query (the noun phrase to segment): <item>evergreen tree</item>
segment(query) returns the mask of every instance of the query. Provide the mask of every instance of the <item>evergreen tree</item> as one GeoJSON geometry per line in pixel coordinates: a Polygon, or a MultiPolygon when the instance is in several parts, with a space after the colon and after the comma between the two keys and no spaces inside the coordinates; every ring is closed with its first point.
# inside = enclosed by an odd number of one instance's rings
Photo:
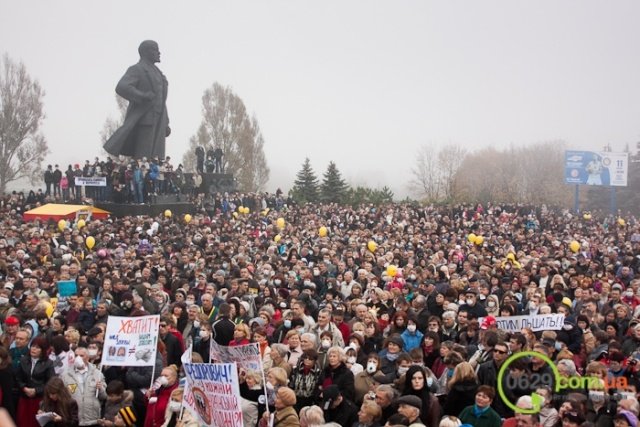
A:
{"type": "Polygon", "coordinates": [[[301,203],[317,202],[319,190],[318,185],[318,180],[311,166],[309,158],[305,158],[302,168],[297,174],[291,193],[292,196],[296,202],[301,203]]]}
{"type": "Polygon", "coordinates": [[[347,194],[349,187],[343,179],[342,180],[341,174],[336,165],[332,160],[328,166],[323,178],[320,190],[320,197],[322,202],[329,203],[343,203],[347,194]]]}

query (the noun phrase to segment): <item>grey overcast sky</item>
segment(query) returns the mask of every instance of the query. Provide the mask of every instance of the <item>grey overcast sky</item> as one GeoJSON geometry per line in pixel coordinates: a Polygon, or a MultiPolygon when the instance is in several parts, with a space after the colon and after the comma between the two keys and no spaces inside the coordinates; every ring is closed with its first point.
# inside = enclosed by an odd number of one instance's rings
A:
{"type": "Polygon", "coordinates": [[[169,156],[180,160],[201,120],[201,96],[215,81],[232,87],[258,119],[265,139],[265,152],[272,176],[267,190],[288,189],[307,155],[319,177],[333,159],[350,184],[388,185],[400,196],[405,195],[416,152],[422,144],[458,143],[472,150],[488,146],[502,147],[561,139],[575,149],[598,149],[610,142],[616,151],[640,139],[640,2],[631,0],[447,1],[195,1],[58,1],[0,0],[0,50],[25,63],[29,72],[46,89],[44,130],[51,152],[46,162],[65,165],[90,159],[100,153],[99,134],[107,116],[116,116],[115,85],[128,66],[138,61],[137,46],[144,38],[158,41],[163,58],[159,66],[169,80],[168,108],[173,132],[167,143],[169,156]]]}

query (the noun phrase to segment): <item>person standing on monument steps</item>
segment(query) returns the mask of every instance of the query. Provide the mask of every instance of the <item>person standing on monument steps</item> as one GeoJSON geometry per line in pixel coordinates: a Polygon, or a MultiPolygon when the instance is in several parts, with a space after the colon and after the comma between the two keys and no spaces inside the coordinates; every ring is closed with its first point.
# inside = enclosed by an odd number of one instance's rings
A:
{"type": "Polygon", "coordinates": [[[130,156],[135,159],[148,158],[165,158],[165,138],[170,135],[169,121],[165,103],[167,98],[168,84],[167,79],[154,63],[160,62],[160,55],[158,44],[150,39],[141,43],[138,49],[140,56],[140,61],[129,68],[117,84],[116,93],[129,101],[124,124],[104,143],[104,148],[109,154],[130,156]]]}

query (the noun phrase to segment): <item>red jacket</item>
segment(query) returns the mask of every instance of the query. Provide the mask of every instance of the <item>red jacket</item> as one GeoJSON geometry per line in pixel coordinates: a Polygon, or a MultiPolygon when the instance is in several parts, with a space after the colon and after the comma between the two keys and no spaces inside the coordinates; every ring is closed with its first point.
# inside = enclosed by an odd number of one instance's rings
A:
{"type": "Polygon", "coordinates": [[[144,427],[161,427],[165,420],[165,412],[170,399],[171,393],[178,388],[179,384],[177,381],[174,385],[160,388],[151,396],[157,398],[156,403],[147,403],[147,410],[144,427]]]}

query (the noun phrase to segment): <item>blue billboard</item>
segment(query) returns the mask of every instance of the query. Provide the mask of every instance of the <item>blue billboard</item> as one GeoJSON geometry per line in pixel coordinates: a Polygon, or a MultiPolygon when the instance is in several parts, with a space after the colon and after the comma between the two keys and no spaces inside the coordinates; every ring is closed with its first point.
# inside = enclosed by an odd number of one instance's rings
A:
{"type": "Polygon", "coordinates": [[[628,153],[598,152],[600,151],[565,151],[565,182],[571,184],[578,184],[604,186],[627,186],[628,160],[628,153]]]}

